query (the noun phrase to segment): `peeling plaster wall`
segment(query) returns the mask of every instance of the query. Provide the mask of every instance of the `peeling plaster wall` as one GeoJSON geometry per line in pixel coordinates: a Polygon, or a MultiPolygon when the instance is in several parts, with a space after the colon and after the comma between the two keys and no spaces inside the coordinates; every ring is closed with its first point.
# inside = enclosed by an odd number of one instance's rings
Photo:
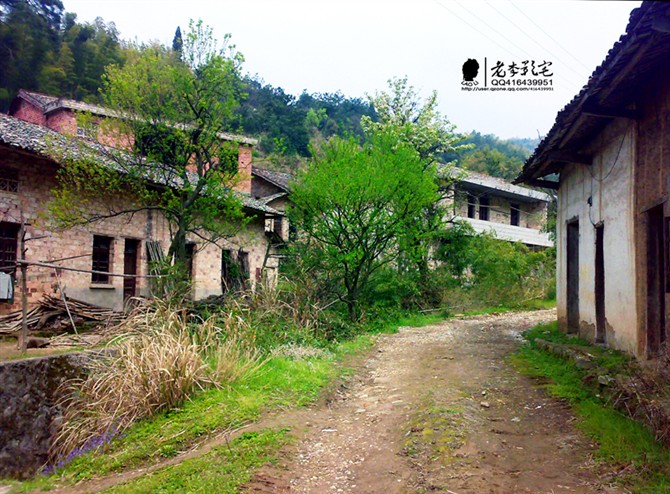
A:
{"type": "Polygon", "coordinates": [[[633,221],[634,195],[633,164],[635,160],[635,126],[624,120],[612,123],[586,148],[594,157],[592,166],[568,165],[562,170],[558,201],[557,237],[559,245],[557,253],[557,299],[559,323],[562,329],[567,330],[567,223],[574,219],[579,219],[579,310],[580,334],[593,341],[596,322],[595,299],[595,223],[604,222],[605,312],[607,324],[607,341],[610,346],[635,354],[637,349],[637,312],[635,278],[635,255],[633,221]],[[593,206],[588,205],[589,196],[593,206]]]}

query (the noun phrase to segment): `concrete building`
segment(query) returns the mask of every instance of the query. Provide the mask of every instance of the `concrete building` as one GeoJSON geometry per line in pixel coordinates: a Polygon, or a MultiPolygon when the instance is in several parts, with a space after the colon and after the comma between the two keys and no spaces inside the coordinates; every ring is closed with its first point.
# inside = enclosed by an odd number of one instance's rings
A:
{"type": "MultiPolygon", "coordinates": [[[[28,270],[28,301],[33,305],[46,293],[53,293],[63,288],[69,296],[94,304],[119,309],[128,297],[149,294],[149,279],[141,277],[149,274],[149,261],[160,251],[166,253],[170,238],[167,221],[156,211],[143,210],[131,215],[116,216],[84,226],[60,231],[51,228],[46,207],[57,184],[59,164],[52,150],[77,152],[76,140],[84,138],[106,145],[119,145],[120,136],[103,135],[102,126],[95,125],[96,136],[78,126],[76,113],[85,111],[99,121],[113,116],[108,110],[93,105],[22,90],[11,106],[10,115],[0,115],[0,268],[16,277],[15,267],[21,216],[26,224],[26,260],[77,269],[83,272],[32,265],[28,270]],[[137,278],[114,277],[110,274],[136,274],[137,278]]],[[[275,278],[279,258],[275,249],[287,236],[283,212],[268,204],[281,202],[276,193],[264,195],[263,184],[255,184],[262,169],[252,173],[252,148],[255,141],[246,137],[225,134],[222,139],[238,143],[238,171],[240,179],[236,188],[249,222],[235,236],[213,245],[192,234],[187,248],[191,254],[193,293],[196,299],[223,293],[233,282],[232,274],[241,271],[252,287],[261,280],[275,278]]],[[[20,286],[17,282],[14,300],[0,300],[0,314],[19,308],[20,286]]],[[[130,201],[129,197],[118,197],[118,202],[130,201]]]]}
{"type": "Polygon", "coordinates": [[[458,177],[458,181],[445,191],[447,198],[443,203],[452,215],[451,219],[464,221],[470,224],[477,233],[488,232],[494,234],[497,238],[514,242],[520,241],[532,248],[552,247],[553,243],[549,235],[541,230],[547,219],[547,208],[552,198],[546,193],[513,184],[503,179],[467,170],[454,169],[449,172],[450,177],[458,177]]]}
{"type": "Polygon", "coordinates": [[[526,163],[518,181],[552,187],[558,189],[557,242],[558,246],[557,285],[558,316],[561,329],[625,351],[642,358],[651,358],[665,351],[668,318],[670,215],[670,43],[670,3],[644,2],[640,8],[633,10],[625,33],[609,52],[602,64],[594,70],[586,86],[558,114],[552,128],[526,163]],[[559,175],[558,182],[547,181],[554,173],[559,175]]]}

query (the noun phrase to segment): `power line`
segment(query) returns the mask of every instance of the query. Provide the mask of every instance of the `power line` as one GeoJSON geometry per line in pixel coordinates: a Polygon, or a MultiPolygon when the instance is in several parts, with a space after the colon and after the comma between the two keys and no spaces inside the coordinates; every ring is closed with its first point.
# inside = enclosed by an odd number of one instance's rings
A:
{"type": "MultiPolygon", "coordinates": [[[[515,58],[525,58],[518,56],[518,53],[514,53],[501,44],[496,40],[478,28],[449,7],[438,0],[433,0],[434,2],[481,35],[493,43],[508,54],[515,58]]],[[[519,47],[491,26],[486,23],[460,4],[461,3],[455,2],[462,8],[468,12],[468,13],[482,22],[490,29],[496,33],[518,49],[522,50],[522,55],[524,54],[529,55],[524,49],[519,47]]],[[[562,75],[558,76],[576,88],[581,88],[583,84],[579,84],[562,75]]]]}
{"type": "Polygon", "coordinates": [[[524,30],[519,27],[517,23],[516,23],[495,7],[489,0],[485,0],[485,3],[491,7],[495,11],[505,19],[520,32],[538,46],[542,49],[547,51],[552,57],[561,63],[574,73],[581,78],[583,74],[574,69],[571,65],[568,64],[559,57],[554,53],[544,46],[531,36],[524,30]]]}
{"type": "Polygon", "coordinates": [[[534,25],[544,34],[556,44],[560,48],[572,58],[580,65],[586,69],[587,71],[591,71],[591,68],[586,66],[585,64],[562,46],[562,44],[557,41],[550,35],[531,18],[527,14],[517,7],[514,3],[510,1],[510,4],[516,9],[534,25]]]}
{"type": "Polygon", "coordinates": [[[514,57],[517,57],[517,55],[513,53],[485,33],[479,30],[479,29],[452,10],[438,0],[432,0],[446,10],[480,34],[509,54],[514,57]]]}
{"type": "Polygon", "coordinates": [[[487,27],[509,43],[516,48],[520,50],[527,55],[530,56],[530,55],[524,48],[520,47],[511,40],[501,33],[496,29],[485,21],[485,20],[478,16],[472,13],[469,9],[464,6],[457,0],[452,0],[459,6],[487,27]]]}
{"type": "MultiPolygon", "coordinates": [[[[532,58],[530,54],[525,49],[521,48],[504,35],[502,34],[480,17],[471,12],[469,9],[458,2],[458,0],[454,0],[459,6],[465,10],[472,16],[477,19],[486,26],[490,29],[495,32],[504,39],[519,49],[531,58],[532,58]]],[[[579,84],[562,74],[561,73],[558,77],[563,79],[570,84],[574,85],[576,87],[580,87],[583,85],[579,84]]]]}

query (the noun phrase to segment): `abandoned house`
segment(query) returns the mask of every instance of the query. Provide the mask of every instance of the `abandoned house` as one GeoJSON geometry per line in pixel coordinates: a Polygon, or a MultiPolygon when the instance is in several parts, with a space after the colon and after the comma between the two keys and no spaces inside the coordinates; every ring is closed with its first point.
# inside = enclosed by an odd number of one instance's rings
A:
{"type": "Polygon", "coordinates": [[[556,188],[558,192],[557,239],[558,248],[557,269],[558,317],[561,329],[642,357],[651,358],[663,351],[668,331],[668,294],[670,290],[670,82],[670,3],[645,2],[633,11],[625,33],[609,52],[603,63],[595,69],[586,86],[558,113],[554,125],[529,159],[517,181],[556,188]],[[558,182],[547,180],[558,173],[558,182]]]}
{"type": "MultiPolygon", "coordinates": [[[[82,272],[35,265],[29,265],[27,279],[29,304],[35,304],[43,294],[57,292],[61,286],[68,296],[101,306],[120,309],[128,297],[149,294],[149,281],[141,276],[149,275],[149,261],[161,255],[169,244],[168,223],[155,212],[142,211],[131,216],[117,217],[63,231],[52,230],[45,215],[47,204],[56,185],[58,165],[46,145],[76,148],[75,139],[92,137],[78,127],[76,114],[83,111],[100,118],[111,116],[106,109],[76,101],[21,90],[11,106],[9,115],[0,115],[0,269],[12,275],[16,289],[13,300],[0,300],[0,314],[17,309],[20,299],[20,285],[16,283],[19,230],[22,216],[26,225],[26,260],[78,270],[82,272]],[[131,274],[139,277],[116,277],[112,274],[131,274]]],[[[243,136],[223,135],[223,139],[238,143],[238,173],[241,178],[236,186],[249,222],[234,238],[226,239],[221,247],[193,237],[189,239],[188,249],[194,297],[198,299],[221,293],[238,280],[231,279],[240,272],[252,287],[263,279],[274,279],[279,261],[275,250],[286,238],[288,229],[283,213],[269,204],[282,205],[288,192],[287,182],[283,182],[284,188],[277,186],[275,173],[252,168],[252,150],[255,140],[243,136]]],[[[114,142],[99,129],[95,141],[109,146],[114,142]]]]}
{"type": "Polygon", "coordinates": [[[547,211],[551,198],[548,194],[525,187],[514,185],[503,179],[471,171],[453,169],[448,172],[451,177],[458,177],[458,181],[451,185],[444,195],[448,198],[443,201],[450,214],[449,218],[468,222],[477,233],[489,232],[497,238],[514,242],[521,242],[532,248],[552,247],[553,243],[548,233],[541,231],[547,219],[547,211]]]}

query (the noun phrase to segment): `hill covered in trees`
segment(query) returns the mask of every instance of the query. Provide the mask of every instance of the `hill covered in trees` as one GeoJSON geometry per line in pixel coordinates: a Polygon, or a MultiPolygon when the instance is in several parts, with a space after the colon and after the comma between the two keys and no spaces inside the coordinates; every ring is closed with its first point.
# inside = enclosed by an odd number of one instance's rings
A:
{"type": "MultiPolygon", "coordinates": [[[[122,41],[114,23],[98,18],[92,23],[79,23],[75,14],[66,12],[61,0],[0,0],[0,111],[6,112],[12,99],[21,88],[100,104],[98,89],[106,67],[111,64],[122,65],[137,47],[122,41]]],[[[259,137],[258,155],[284,167],[292,167],[303,158],[310,157],[310,145],[336,135],[362,138],[361,117],[366,115],[376,120],[375,111],[367,97],[348,97],[340,93],[303,93],[297,96],[286,93],[282,88],[267,84],[258,76],[247,76],[242,79],[246,96],[242,99],[230,124],[230,129],[259,137]]],[[[472,144],[470,149],[442,156],[442,161],[453,161],[464,168],[508,179],[514,178],[520,170],[524,161],[537,143],[537,139],[518,139],[502,140],[493,135],[483,135],[473,130],[462,142],[472,144]]],[[[176,33],[172,49],[179,46],[180,39],[176,33]]]]}

